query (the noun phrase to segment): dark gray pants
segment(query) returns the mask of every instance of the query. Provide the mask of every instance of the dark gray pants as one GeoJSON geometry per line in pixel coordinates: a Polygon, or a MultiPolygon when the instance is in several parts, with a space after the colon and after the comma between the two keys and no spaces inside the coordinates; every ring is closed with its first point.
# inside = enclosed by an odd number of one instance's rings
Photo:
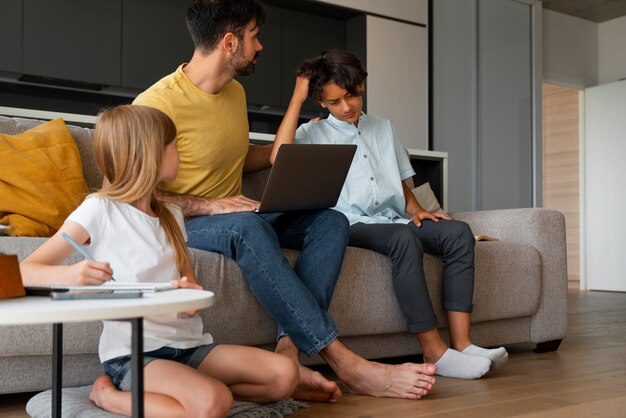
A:
{"type": "Polygon", "coordinates": [[[406,224],[371,224],[357,223],[350,227],[349,246],[369,249],[388,256],[392,264],[392,279],[396,296],[407,323],[407,331],[414,333],[424,332],[436,327],[437,321],[429,295],[423,268],[423,252],[441,256],[443,264],[443,308],[448,311],[471,312],[474,280],[474,253],[475,239],[468,225],[462,221],[450,220],[441,220],[437,222],[426,220],[419,229],[413,222],[406,224]]]}

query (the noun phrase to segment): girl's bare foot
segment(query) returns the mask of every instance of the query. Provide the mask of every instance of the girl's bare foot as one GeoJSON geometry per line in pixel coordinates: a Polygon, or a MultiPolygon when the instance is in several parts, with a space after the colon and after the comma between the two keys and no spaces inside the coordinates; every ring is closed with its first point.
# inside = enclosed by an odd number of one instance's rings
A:
{"type": "Polygon", "coordinates": [[[117,389],[112,382],[111,378],[107,375],[104,375],[97,378],[94,383],[92,390],[89,395],[89,399],[95,403],[99,407],[103,409],[108,410],[106,406],[109,398],[117,392],[117,389]]]}

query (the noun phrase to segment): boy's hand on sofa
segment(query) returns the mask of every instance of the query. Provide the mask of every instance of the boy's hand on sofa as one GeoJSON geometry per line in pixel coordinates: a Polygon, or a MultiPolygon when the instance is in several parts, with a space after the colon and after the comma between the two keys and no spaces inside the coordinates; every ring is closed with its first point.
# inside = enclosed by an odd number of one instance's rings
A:
{"type": "Polygon", "coordinates": [[[422,222],[421,221],[429,219],[439,223],[439,219],[444,219],[448,220],[453,219],[445,213],[441,212],[433,212],[422,210],[414,213],[412,217],[413,221],[417,227],[421,227],[422,222]]]}

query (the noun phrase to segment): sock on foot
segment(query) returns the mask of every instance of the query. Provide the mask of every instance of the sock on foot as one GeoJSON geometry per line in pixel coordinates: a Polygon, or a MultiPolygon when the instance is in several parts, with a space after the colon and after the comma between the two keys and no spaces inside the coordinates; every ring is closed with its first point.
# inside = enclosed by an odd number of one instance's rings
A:
{"type": "Polygon", "coordinates": [[[437,368],[436,374],[441,376],[468,379],[476,379],[481,377],[489,371],[491,362],[488,358],[461,353],[455,350],[448,348],[438,361],[434,364],[437,368]]]}
{"type": "Polygon", "coordinates": [[[503,366],[507,362],[508,358],[508,353],[504,347],[500,347],[496,349],[487,349],[476,346],[472,344],[465,348],[462,353],[470,355],[484,357],[490,359],[492,363],[492,369],[494,369],[503,366]]]}

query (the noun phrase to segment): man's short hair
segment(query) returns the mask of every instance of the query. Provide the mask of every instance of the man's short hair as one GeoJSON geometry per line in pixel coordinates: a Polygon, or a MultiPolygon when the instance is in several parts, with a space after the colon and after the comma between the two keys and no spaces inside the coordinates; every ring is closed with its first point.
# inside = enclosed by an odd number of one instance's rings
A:
{"type": "Polygon", "coordinates": [[[200,48],[205,54],[213,51],[217,46],[220,39],[229,32],[233,33],[241,40],[247,25],[254,20],[259,27],[265,20],[265,12],[261,4],[254,0],[193,0],[186,12],[186,23],[196,49],[200,48]]]}
{"type": "Polygon", "coordinates": [[[354,95],[359,93],[358,89],[365,81],[367,74],[358,58],[354,55],[344,50],[338,49],[332,49],[320,53],[315,57],[308,60],[299,66],[296,72],[298,76],[306,75],[309,79],[309,95],[315,102],[322,102],[322,92],[325,85],[333,83],[347,90],[347,92],[354,95]]]}

